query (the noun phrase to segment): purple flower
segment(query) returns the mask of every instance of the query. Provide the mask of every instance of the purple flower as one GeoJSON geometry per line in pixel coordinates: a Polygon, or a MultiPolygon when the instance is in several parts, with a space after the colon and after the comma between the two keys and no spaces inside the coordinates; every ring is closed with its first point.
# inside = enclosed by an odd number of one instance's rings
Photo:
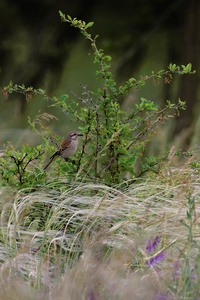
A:
{"type": "MultiPolygon", "coordinates": [[[[184,272],[184,270],[182,270],[181,266],[181,262],[178,260],[174,262],[173,265],[173,272],[174,280],[177,276],[178,277],[182,275],[180,274],[184,272]]],[[[196,281],[198,278],[197,274],[196,274],[194,269],[193,268],[190,272],[190,275],[189,276],[192,281],[196,281]]]]}
{"type": "Polygon", "coordinates": [[[164,259],[165,255],[165,253],[163,252],[161,252],[156,255],[150,258],[146,261],[146,265],[148,266],[151,266],[155,264],[164,259]]]}
{"type": "Polygon", "coordinates": [[[192,281],[196,281],[198,279],[197,274],[193,273],[191,275],[191,279],[192,281]]]}
{"type": "Polygon", "coordinates": [[[161,237],[157,236],[153,239],[151,238],[147,243],[146,249],[146,253],[150,253],[154,251],[157,246],[160,242],[160,238],[161,237]]]}
{"type": "Polygon", "coordinates": [[[160,294],[156,294],[155,299],[156,300],[169,300],[168,295],[167,294],[159,293],[160,294]]]}
{"type": "Polygon", "coordinates": [[[176,277],[180,276],[180,274],[181,264],[179,260],[178,260],[173,263],[174,275],[176,277]]]}
{"type": "Polygon", "coordinates": [[[96,298],[93,292],[90,292],[87,298],[87,300],[95,300],[96,298]]]}

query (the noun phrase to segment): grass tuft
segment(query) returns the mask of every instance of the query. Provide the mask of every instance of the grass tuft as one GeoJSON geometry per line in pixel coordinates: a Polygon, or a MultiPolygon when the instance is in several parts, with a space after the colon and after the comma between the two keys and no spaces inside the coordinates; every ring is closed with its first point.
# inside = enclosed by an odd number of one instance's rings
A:
{"type": "MultiPolygon", "coordinates": [[[[180,299],[189,299],[190,293],[200,296],[198,287],[199,277],[199,225],[198,216],[200,212],[200,194],[199,175],[186,168],[172,169],[165,175],[165,169],[159,177],[151,177],[138,181],[124,190],[99,184],[77,184],[69,189],[57,189],[52,187],[52,181],[48,185],[28,194],[26,189],[14,193],[4,188],[1,193],[1,232],[0,253],[1,267],[0,271],[1,279],[0,299],[67,299],[90,299],[180,299]]],[[[63,177],[62,181],[63,187],[65,182],[63,177]]]]}

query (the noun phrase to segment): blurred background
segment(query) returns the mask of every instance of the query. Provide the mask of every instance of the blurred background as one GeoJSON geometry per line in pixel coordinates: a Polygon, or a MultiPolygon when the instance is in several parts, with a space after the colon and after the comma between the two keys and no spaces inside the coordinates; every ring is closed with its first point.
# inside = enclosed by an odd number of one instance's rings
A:
{"type": "MultiPolygon", "coordinates": [[[[130,109],[141,96],[154,101],[162,106],[167,98],[174,102],[180,99],[187,102],[187,110],[182,112],[178,118],[162,128],[158,138],[153,141],[154,149],[161,149],[174,144],[177,147],[186,148],[200,144],[200,107],[199,69],[200,51],[200,0],[194,0],[150,0],[126,0],[122,1],[112,0],[91,1],[87,0],[39,0],[0,0],[0,16],[1,20],[0,35],[1,39],[0,48],[0,85],[1,89],[12,80],[14,83],[46,89],[49,95],[59,97],[63,94],[69,94],[73,100],[72,91],[77,94],[81,94],[81,84],[86,85],[89,90],[94,90],[99,86],[95,78],[95,69],[89,43],[82,36],[79,31],[60,21],[59,11],[87,22],[94,21],[94,25],[90,30],[93,35],[99,35],[97,42],[99,48],[104,49],[106,54],[112,56],[112,70],[118,83],[122,84],[130,77],[138,78],[142,76],[150,75],[152,71],[166,69],[170,62],[178,65],[192,63],[193,68],[198,72],[194,75],[180,76],[170,86],[160,83],[157,87],[150,81],[143,87],[136,91],[121,103],[124,109],[130,109]]],[[[27,120],[29,115],[32,121],[37,114],[45,112],[54,114],[60,121],[49,122],[53,132],[58,133],[64,136],[69,129],[73,129],[75,125],[70,123],[65,116],[60,113],[58,109],[48,109],[48,103],[41,98],[35,97],[27,103],[25,97],[15,94],[6,99],[1,93],[0,98],[0,149],[4,148],[7,141],[11,141],[16,147],[22,143],[37,144],[37,140],[30,129],[27,120]]]]}

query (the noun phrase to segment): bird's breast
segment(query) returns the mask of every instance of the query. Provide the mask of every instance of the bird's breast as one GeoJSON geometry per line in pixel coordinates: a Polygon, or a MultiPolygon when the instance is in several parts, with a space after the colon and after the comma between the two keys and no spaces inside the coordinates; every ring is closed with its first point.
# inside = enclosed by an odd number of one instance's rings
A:
{"type": "Polygon", "coordinates": [[[72,140],[70,144],[67,148],[62,150],[62,156],[67,158],[68,157],[73,156],[75,153],[77,149],[78,145],[78,140],[72,140]]]}

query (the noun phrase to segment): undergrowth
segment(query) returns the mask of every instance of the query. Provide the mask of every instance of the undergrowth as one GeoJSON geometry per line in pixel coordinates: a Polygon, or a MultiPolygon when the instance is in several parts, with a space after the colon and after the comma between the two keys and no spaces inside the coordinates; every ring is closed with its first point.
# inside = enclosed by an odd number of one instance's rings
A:
{"type": "Polygon", "coordinates": [[[200,296],[199,285],[199,248],[200,244],[198,219],[200,195],[199,184],[199,174],[192,171],[188,166],[176,168],[168,166],[167,173],[163,170],[164,182],[161,177],[148,177],[131,185],[123,192],[119,189],[100,184],[80,184],[64,191],[52,190],[47,186],[42,189],[27,194],[26,190],[20,190],[14,197],[8,196],[8,189],[2,190],[1,199],[1,279],[1,299],[16,299],[16,292],[20,299],[64,299],[66,294],[68,299],[196,299],[200,296]],[[166,298],[157,298],[162,296],[166,298]]]}

